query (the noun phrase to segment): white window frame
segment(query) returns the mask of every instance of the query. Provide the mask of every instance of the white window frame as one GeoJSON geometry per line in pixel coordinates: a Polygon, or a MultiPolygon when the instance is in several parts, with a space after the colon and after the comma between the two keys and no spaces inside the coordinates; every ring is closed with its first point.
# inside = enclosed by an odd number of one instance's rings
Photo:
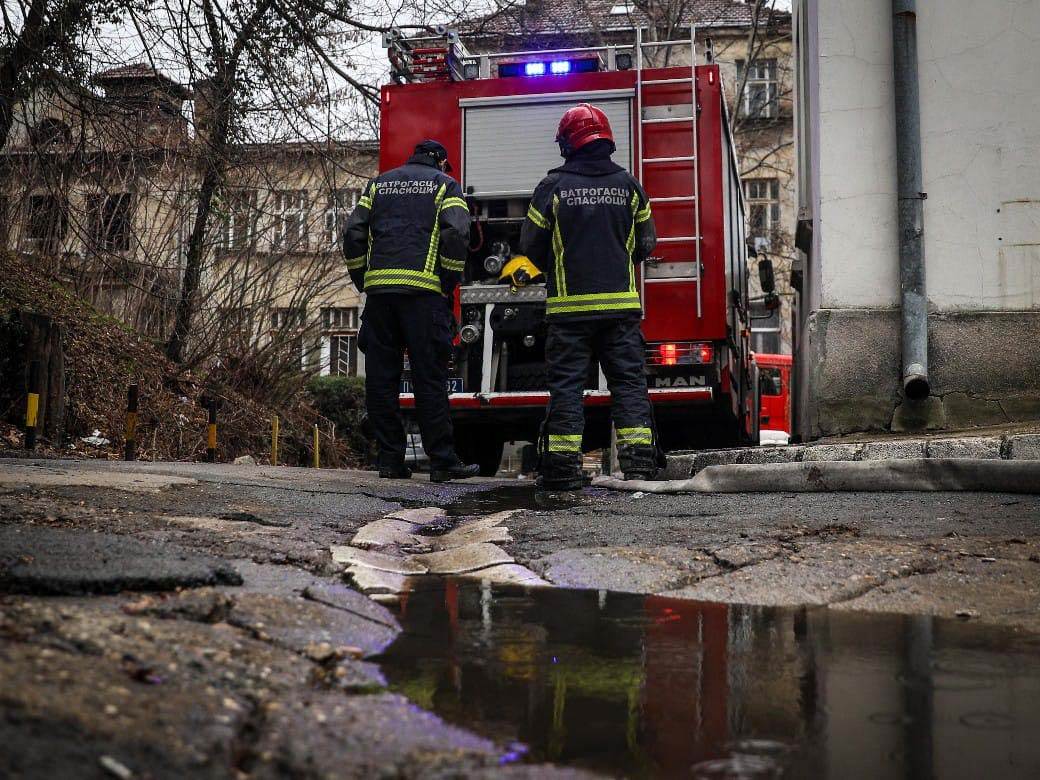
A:
{"type": "Polygon", "coordinates": [[[768,251],[773,249],[773,239],[780,225],[781,219],[779,179],[774,177],[768,178],[752,178],[744,179],[743,183],[747,218],[747,235],[755,241],[755,248],[768,251]],[[765,208],[765,236],[761,235],[753,229],[754,223],[752,215],[757,208],[765,208]],[[761,188],[765,188],[765,195],[760,192],[761,188]]]}
{"type": "Polygon", "coordinates": [[[327,195],[326,208],[324,216],[324,233],[326,245],[332,249],[337,249],[340,243],[342,230],[345,228],[346,222],[356,205],[360,195],[360,189],[352,187],[332,189],[327,195]]]}
{"type": "Polygon", "coordinates": [[[779,67],[777,58],[759,58],[749,64],[743,60],[737,60],[738,74],[738,81],[743,78],[745,68],[751,68],[747,74],[742,98],[744,115],[750,119],[776,119],[779,115],[779,67]],[[752,99],[760,90],[764,90],[766,100],[759,105],[759,101],[752,99]]]}
{"type": "Polygon", "coordinates": [[[309,208],[309,192],[304,189],[291,189],[272,191],[272,210],[274,218],[274,229],[272,237],[272,249],[276,251],[293,252],[307,251],[309,244],[308,216],[309,208]]]}
{"type": "Polygon", "coordinates": [[[253,190],[239,190],[229,194],[225,201],[226,213],[220,225],[218,240],[219,248],[228,252],[249,250],[255,248],[256,240],[257,208],[257,192],[253,190]]]}

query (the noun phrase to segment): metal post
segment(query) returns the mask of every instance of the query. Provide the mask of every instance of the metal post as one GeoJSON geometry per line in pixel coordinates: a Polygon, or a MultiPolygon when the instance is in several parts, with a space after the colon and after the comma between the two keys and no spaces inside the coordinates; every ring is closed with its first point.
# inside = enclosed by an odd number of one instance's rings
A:
{"type": "Polygon", "coordinates": [[[39,360],[34,360],[30,362],[25,425],[25,448],[31,452],[35,447],[39,422],[39,408],[41,384],[41,365],[39,360]]]}
{"type": "Polygon", "coordinates": [[[316,469],[320,468],[320,435],[318,426],[316,422],[313,427],[313,467],[316,469]]]}
{"type": "Polygon", "coordinates": [[[207,399],[208,415],[207,438],[207,462],[212,463],[216,461],[217,431],[217,400],[214,398],[207,399]]]}
{"type": "Polygon", "coordinates": [[[272,419],[272,437],[270,461],[272,466],[278,466],[279,446],[279,419],[276,414],[272,419]]]}
{"type": "Polygon", "coordinates": [[[911,400],[921,400],[929,396],[927,310],[923,237],[923,201],[927,195],[922,191],[921,144],[916,25],[916,0],[893,0],[893,69],[894,73],[898,196],[899,257],[901,293],[902,378],[905,396],[911,400]]]}
{"type": "Polygon", "coordinates": [[[136,458],[136,432],[138,413],[138,407],[139,389],[137,384],[131,384],[128,389],[127,399],[126,420],[124,439],[124,460],[133,462],[136,458]]]}

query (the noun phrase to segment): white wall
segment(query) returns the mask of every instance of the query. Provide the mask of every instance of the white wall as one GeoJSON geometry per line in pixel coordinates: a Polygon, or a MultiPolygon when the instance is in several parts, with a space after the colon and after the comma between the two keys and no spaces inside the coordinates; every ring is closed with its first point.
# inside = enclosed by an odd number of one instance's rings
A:
{"type": "MultiPolygon", "coordinates": [[[[925,202],[925,249],[928,296],[933,307],[943,311],[1040,309],[1040,0],[918,0],[918,39],[925,202]]],[[[818,54],[819,192],[815,209],[820,252],[819,305],[824,308],[895,307],[899,296],[896,233],[895,140],[891,59],[891,0],[830,0],[817,3],[818,54]]]]}

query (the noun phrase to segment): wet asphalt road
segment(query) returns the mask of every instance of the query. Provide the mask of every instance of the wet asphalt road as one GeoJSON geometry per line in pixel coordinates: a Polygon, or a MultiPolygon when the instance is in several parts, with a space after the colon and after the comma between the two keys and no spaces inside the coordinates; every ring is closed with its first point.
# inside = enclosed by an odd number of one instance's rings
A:
{"type": "MultiPolygon", "coordinates": [[[[482,514],[518,506],[527,510],[509,519],[508,553],[557,585],[676,596],[700,601],[934,614],[1040,633],[1040,497],[969,494],[854,494],[633,496],[588,489],[580,495],[536,496],[532,484],[492,479],[437,487],[420,477],[406,482],[379,480],[373,473],[225,465],[0,460],[0,584],[19,593],[0,597],[0,646],[7,678],[0,680],[5,713],[0,739],[18,747],[6,766],[13,777],[90,766],[85,776],[112,777],[102,758],[159,776],[227,776],[232,770],[254,776],[367,776],[376,767],[392,767],[399,776],[480,775],[496,768],[508,748],[438,723],[385,691],[377,666],[366,660],[391,641],[397,630],[393,617],[341,583],[328,547],[346,543],[361,526],[400,506],[446,506],[457,513],[482,514]],[[71,582],[66,596],[53,597],[56,571],[96,573],[56,579],[71,582]],[[156,566],[123,565],[141,559],[136,545],[147,545],[156,566]],[[245,583],[236,586],[221,567],[230,565],[245,583]],[[127,726],[148,723],[131,736],[127,726]],[[91,545],[75,534],[93,534],[91,545]]],[[[548,777],[557,771],[543,766],[510,769],[548,777]]]]}

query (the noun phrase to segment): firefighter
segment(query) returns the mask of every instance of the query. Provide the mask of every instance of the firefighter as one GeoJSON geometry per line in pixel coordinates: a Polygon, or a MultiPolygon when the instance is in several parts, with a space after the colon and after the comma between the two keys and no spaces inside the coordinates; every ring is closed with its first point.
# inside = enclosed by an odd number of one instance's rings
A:
{"type": "Polygon", "coordinates": [[[459,184],[446,173],[451,170],[445,147],[433,139],[420,142],[406,163],[369,181],[344,231],[343,248],[349,273],[357,289],[367,294],[358,346],[366,357],[366,396],[368,413],[378,445],[378,471],[382,478],[409,478],[412,472],[405,464],[406,438],[400,415],[399,396],[405,349],[408,354],[422,444],[431,461],[431,481],[440,482],[477,476],[480,466],[463,464],[455,452],[447,389],[448,365],[451,355],[454,323],[450,298],[460,279],[468,252],[470,213],[459,184]]]}
{"type": "Polygon", "coordinates": [[[648,198],[636,179],[610,159],[616,148],[607,116],[598,107],[583,103],[564,112],[556,139],[566,163],[550,171],[536,189],[521,233],[521,250],[540,268],[547,269],[547,372],[551,396],[541,438],[540,484],[547,489],[570,490],[582,488],[581,447],[584,422],[583,395],[592,359],[599,359],[612,395],[612,414],[619,444],[618,460],[627,480],[653,478],[659,463],[645,376],[644,343],[641,333],[641,305],[635,281],[635,265],[647,258],[657,242],[648,198]]]}

